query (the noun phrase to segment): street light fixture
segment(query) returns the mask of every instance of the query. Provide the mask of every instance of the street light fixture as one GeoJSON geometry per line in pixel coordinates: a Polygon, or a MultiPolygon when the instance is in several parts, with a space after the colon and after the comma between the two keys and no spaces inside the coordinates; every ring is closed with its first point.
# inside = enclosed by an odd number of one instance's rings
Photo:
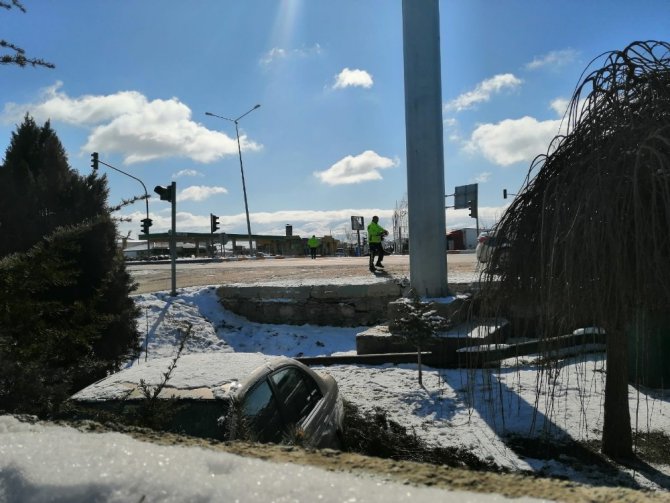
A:
{"type": "Polygon", "coordinates": [[[98,151],[91,154],[91,166],[95,172],[98,170],[100,164],[110,168],[139,182],[142,186],[145,192],[146,214],[146,219],[143,219],[143,228],[147,238],[147,258],[149,258],[151,254],[151,241],[150,243],[148,228],[152,225],[149,216],[149,207],[148,202],[149,196],[145,185],[143,181],[136,177],[109,164],[99,159],[98,151]]]}
{"type": "Polygon", "coordinates": [[[254,107],[235,119],[232,119],[214,114],[210,112],[205,112],[205,115],[216,117],[232,122],[235,124],[238,147],[243,192],[247,225],[249,244],[249,252],[251,256],[253,250],[252,243],[252,238],[248,206],[245,181],[242,158],[238,124],[239,120],[260,107],[260,104],[256,104],[254,107]]]}

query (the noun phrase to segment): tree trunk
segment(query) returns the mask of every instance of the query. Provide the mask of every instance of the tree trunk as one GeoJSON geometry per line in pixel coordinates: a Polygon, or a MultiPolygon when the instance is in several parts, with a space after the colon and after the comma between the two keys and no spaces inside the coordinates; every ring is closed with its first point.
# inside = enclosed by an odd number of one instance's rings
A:
{"type": "Polygon", "coordinates": [[[418,372],[418,376],[419,384],[423,386],[422,379],[422,372],[421,351],[421,347],[417,345],[417,354],[418,372]]]}
{"type": "Polygon", "coordinates": [[[616,459],[629,459],[633,457],[632,442],[632,436],[628,397],[628,373],[627,350],[627,338],[624,330],[620,328],[615,330],[607,330],[607,365],[604,410],[604,421],[602,441],[602,453],[616,459]]]}

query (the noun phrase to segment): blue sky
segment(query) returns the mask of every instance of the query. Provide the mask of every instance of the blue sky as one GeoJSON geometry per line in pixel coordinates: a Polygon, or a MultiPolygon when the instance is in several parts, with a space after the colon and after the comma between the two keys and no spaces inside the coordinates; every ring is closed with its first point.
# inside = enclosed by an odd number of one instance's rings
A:
{"type": "MultiPolygon", "coordinates": [[[[153,193],[153,186],[178,183],[177,231],[209,232],[209,213],[220,215],[222,232],[247,232],[234,123],[205,115],[205,111],[234,119],[258,104],[262,106],[239,121],[252,233],[283,234],[287,223],[293,225],[295,235],[342,235],[350,225],[350,215],[381,216],[381,224],[390,228],[392,211],[406,194],[406,177],[401,0],[201,0],[193,3],[174,0],[64,0],[57,2],[22,0],[27,12],[0,10],[0,37],[26,49],[27,55],[54,62],[56,69],[0,67],[0,145],[3,155],[12,133],[27,111],[40,123],[50,119],[65,147],[72,167],[84,173],[90,171],[90,152],[98,151],[102,160],[143,180],[152,196],[149,203],[154,233],[170,226],[170,207],[153,193]]],[[[505,208],[503,187],[513,194],[521,186],[534,156],[546,152],[549,141],[557,133],[564,108],[588,62],[605,51],[622,49],[634,40],[670,40],[670,2],[663,0],[622,1],[440,0],[440,13],[446,195],[459,185],[479,183],[480,227],[491,225],[505,208]]],[[[111,205],[143,192],[139,182],[103,167],[108,174],[111,205]]],[[[119,225],[122,233],[137,237],[146,206],[140,201],[120,213],[133,221],[119,225]]],[[[445,210],[448,228],[475,227],[466,210],[445,210]]]]}

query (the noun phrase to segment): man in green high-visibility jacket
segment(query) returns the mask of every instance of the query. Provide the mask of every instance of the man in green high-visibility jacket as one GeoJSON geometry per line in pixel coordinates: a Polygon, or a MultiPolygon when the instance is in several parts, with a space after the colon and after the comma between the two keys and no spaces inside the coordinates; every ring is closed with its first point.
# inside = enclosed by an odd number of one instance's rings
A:
{"type": "Polygon", "coordinates": [[[312,237],[308,239],[307,243],[310,250],[310,254],[312,259],[316,259],[316,253],[318,246],[319,248],[320,243],[319,239],[315,237],[315,235],[312,236],[312,237]]]}
{"type": "Polygon", "coordinates": [[[370,271],[375,272],[377,267],[383,269],[382,261],[385,254],[382,245],[382,240],[389,233],[385,229],[378,224],[379,218],[378,216],[373,216],[372,221],[367,228],[369,248],[369,263],[370,271]],[[375,256],[377,256],[377,260],[375,264],[374,260],[375,256]]]}

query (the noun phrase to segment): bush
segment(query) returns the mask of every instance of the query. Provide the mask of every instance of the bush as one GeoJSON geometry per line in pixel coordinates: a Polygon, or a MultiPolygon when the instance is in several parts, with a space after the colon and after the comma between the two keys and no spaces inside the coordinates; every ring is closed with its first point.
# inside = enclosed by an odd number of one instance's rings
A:
{"type": "Polygon", "coordinates": [[[430,447],[411,430],[388,418],[386,411],[376,406],[371,412],[362,412],[352,403],[345,401],[345,416],[343,428],[343,450],[369,456],[397,460],[410,461],[463,468],[501,472],[505,470],[497,465],[491,460],[482,460],[465,449],[453,447],[430,447]]]}

